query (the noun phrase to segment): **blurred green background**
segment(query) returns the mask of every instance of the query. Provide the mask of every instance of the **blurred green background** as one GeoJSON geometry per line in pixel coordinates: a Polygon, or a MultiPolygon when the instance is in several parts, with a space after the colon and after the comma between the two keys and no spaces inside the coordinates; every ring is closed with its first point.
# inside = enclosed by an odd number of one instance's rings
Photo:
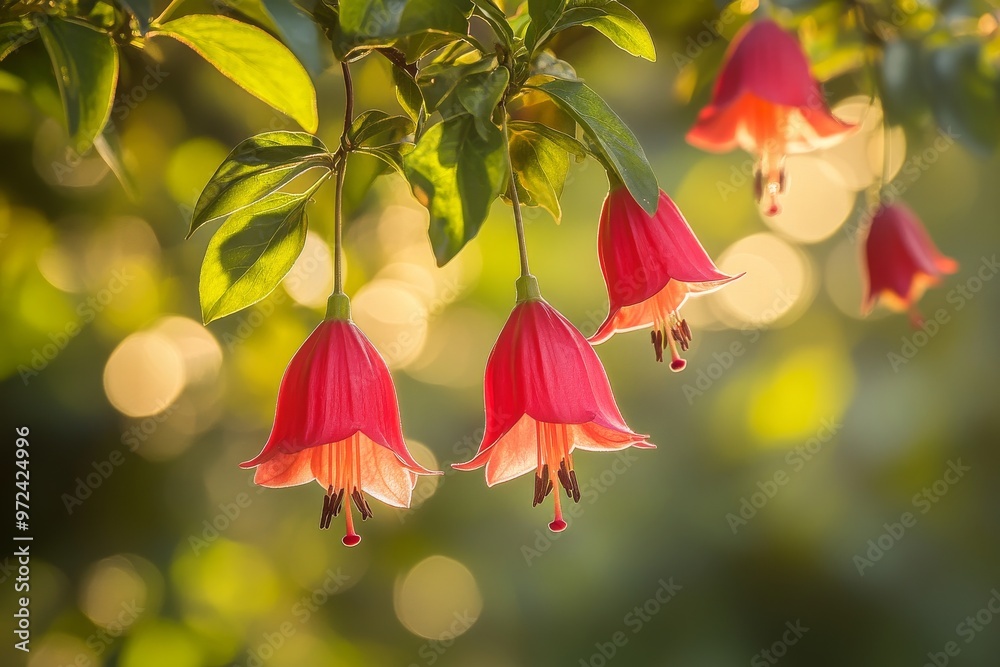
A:
{"type": "MultiPolygon", "coordinates": [[[[869,108],[870,80],[859,67],[858,36],[838,25],[843,2],[794,2],[775,8],[800,34],[838,114],[864,124],[843,146],[789,161],[791,186],[782,216],[764,222],[752,201],[747,155],[706,156],[682,140],[708,92],[726,46],[753,6],[637,1],[626,3],[650,26],[659,61],[635,61],[584,29],[569,33],[555,47],[637,132],[661,181],[724,271],[748,274],[718,293],[690,301],[683,310],[695,333],[687,370],[677,375],[655,361],[644,332],[621,335],[599,348],[625,419],[659,447],[653,451],[576,457],[584,495],[563,535],[548,533],[549,505],[532,510],[527,476],[487,491],[482,474],[450,471],[478,445],[483,419],[481,376],[490,347],[513,303],[517,256],[509,207],[498,203],[479,237],[444,269],[437,269],[426,237],[426,215],[394,174],[358,198],[371,166],[357,160],[349,178],[348,287],[357,320],[394,369],[404,428],[418,460],[447,474],[418,482],[414,511],[377,506],[356,550],[316,527],[323,493],[315,486],[259,490],[236,464],[256,454],[268,434],[283,366],[322,316],[331,275],[332,188],[323,189],[310,208],[310,234],[303,256],[279,290],[255,307],[202,328],[196,279],[209,234],[184,241],[189,213],[202,187],[232,147],[250,134],[293,126],[178,45],[165,45],[155,84],[142,83],[155,54],[126,62],[114,119],[141,196],[132,202],[99,157],[67,155],[65,131],[44,112],[58,106],[33,43],[3,64],[29,87],[0,95],[0,390],[9,460],[13,461],[14,425],[31,430],[31,654],[14,651],[6,633],[3,664],[49,667],[108,665],[135,667],[343,665],[519,667],[545,665],[992,665],[1000,658],[1000,477],[998,383],[1000,161],[997,155],[997,10],[972,2],[871,4],[890,17],[882,79],[892,122],[893,195],[906,199],[961,270],[923,298],[925,332],[881,311],[861,320],[857,230],[883,155],[879,108],[869,108]]],[[[559,227],[544,213],[527,211],[530,260],[547,299],[588,335],[607,312],[594,238],[607,180],[595,162],[573,166],[559,227]]],[[[313,71],[320,97],[321,137],[334,146],[341,129],[342,83],[322,40],[299,24],[295,45],[313,71]]],[[[359,108],[395,109],[387,64],[369,57],[355,69],[359,108]]],[[[7,555],[0,568],[7,620],[14,607],[14,558],[7,555]]]]}

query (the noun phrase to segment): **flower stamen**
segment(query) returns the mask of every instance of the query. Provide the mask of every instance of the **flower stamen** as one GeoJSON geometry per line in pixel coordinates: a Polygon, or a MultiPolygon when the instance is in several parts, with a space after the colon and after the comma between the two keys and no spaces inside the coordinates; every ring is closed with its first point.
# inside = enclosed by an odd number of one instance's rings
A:
{"type": "MultiPolygon", "coordinates": [[[[533,507],[541,503],[552,491],[557,482],[567,492],[567,497],[575,502],[579,502],[581,495],[569,448],[568,426],[564,425],[547,424],[536,421],[536,443],[538,454],[539,466],[536,471],[533,500],[533,507]],[[558,425],[560,430],[556,431],[558,425]]],[[[564,531],[568,524],[563,518],[560,493],[555,493],[553,497],[555,505],[555,516],[549,527],[554,532],[564,531]]]]}
{"type": "Polygon", "coordinates": [[[360,435],[356,432],[348,439],[327,445],[327,472],[329,483],[323,502],[320,524],[320,529],[328,529],[334,517],[338,517],[342,510],[346,510],[347,533],[342,541],[347,546],[355,546],[361,539],[354,529],[351,500],[361,514],[363,521],[374,515],[361,489],[360,435]],[[346,494],[351,498],[345,503],[344,499],[346,494]],[[334,465],[335,456],[337,465],[334,465]]]}

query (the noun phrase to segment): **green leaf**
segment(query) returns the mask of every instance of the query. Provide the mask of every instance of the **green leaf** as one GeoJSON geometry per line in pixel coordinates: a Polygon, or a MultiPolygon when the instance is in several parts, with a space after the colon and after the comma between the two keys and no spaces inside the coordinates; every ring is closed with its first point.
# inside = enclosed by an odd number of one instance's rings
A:
{"type": "Polygon", "coordinates": [[[476,129],[475,120],[468,114],[438,123],[426,131],[414,149],[404,158],[404,171],[416,198],[428,209],[430,216],[429,234],[438,264],[442,266],[457,254],[478,232],[489,212],[491,204],[504,189],[507,173],[502,134],[497,128],[484,139],[476,129]]]}
{"type": "Polygon", "coordinates": [[[513,50],[515,39],[513,31],[503,10],[491,0],[472,0],[475,6],[474,13],[490,25],[495,34],[503,40],[504,44],[509,50],[513,50]]]}
{"type": "Polygon", "coordinates": [[[1,61],[21,46],[33,40],[38,33],[27,29],[23,23],[15,21],[0,24],[0,61],[1,61]]]}
{"type": "Polygon", "coordinates": [[[410,118],[416,123],[420,117],[424,102],[420,88],[409,74],[398,67],[392,66],[392,74],[396,97],[400,105],[410,118]]]}
{"type": "Polygon", "coordinates": [[[108,125],[105,131],[98,135],[94,141],[94,147],[112,171],[128,197],[134,201],[138,196],[138,191],[135,181],[126,165],[121,145],[117,133],[109,130],[113,129],[113,125],[108,125]]]}
{"type": "Polygon", "coordinates": [[[577,139],[563,132],[539,122],[519,120],[513,120],[508,122],[508,128],[512,131],[524,132],[539,135],[546,140],[560,147],[562,151],[574,157],[579,161],[585,159],[589,153],[586,147],[577,139]]]}
{"type": "Polygon", "coordinates": [[[339,0],[339,34],[333,36],[335,56],[342,60],[356,48],[390,46],[396,40],[414,35],[421,36],[427,33],[441,33],[455,35],[465,35],[468,31],[468,20],[473,8],[471,0],[339,0]]]}
{"type": "Polygon", "coordinates": [[[214,235],[208,245],[201,270],[199,290],[203,321],[207,323],[247,307],[265,298],[280,282],[290,269],[301,252],[306,238],[307,224],[305,209],[311,190],[302,194],[275,192],[255,204],[232,215],[214,235]]]}
{"type": "Polygon", "coordinates": [[[393,41],[393,48],[401,52],[408,63],[414,63],[435,51],[456,41],[456,33],[441,33],[428,30],[423,32],[399,38],[393,41]]]}
{"type": "Polygon", "coordinates": [[[198,14],[186,16],[155,26],[147,37],[166,36],[175,39],[191,48],[227,77],[251,94],[293,119],[309,132],[315,132],[318,125],[315,90],[307,72],[291,52],[277,40],[261,29],[226,17],[198,14]]]}
{"type": "Polygon", "coordinates": [[[320,45],[320,33],[315,23],[295,3],[288,0],[214,0],[218,2],[223,2],[259,26],[278,37],[294,54],[313,77],[322,73],[327,64],[321,56],[320,45]]]}
{"type": "Polygon", "coordinates": [[[509,148],[520,200],[524,204],[530,206],[536,205],[546,209],[558,224],[561,218],[560,198],[569,168],[571,153],[583,157],[586,153],[581,144],[574,139],[538,123],[522,122],[509,122],[510,141],[509,148]]]}
{"type": "Polygon", "coordinates": [[[413,144],[408,142],[400,143],[401,139],[414,132],[414,124],[409,118],[402,116],[391,116],[379,110],[369,110],[356,118],[348,135],[356,152],[366,154],[381,160],[386,165],[403,174],[403,156],[413,148],[413,144]]]}
{"type": "Polygon", "coordinates": [[[319,139],[306,133],[278,131],[260,134],[243,141],[231,153],[215,173],[201,194],[195,207],[188,236],[192,234],[202,225],[213,220],[230,216],[273,194],[309,169],[324,168],[329,176],[331,161],[328,149],[319,139]]]}
{"type": "Polygon", "coordinates": [[[110,116],[118,75],[118,51],[109,34],[85,24],[67,20],[52,19],[39,26],[39,33],[52,62],[65,113],[68,131],[75,151],[82,155],[91,147],[96,136],[102,131],[110,116]]]}
{"type": "Polygon", "coordinates": [[[651,61],[656,61],[655,49],[651,38],[645,26],[632,11],[616,0],[569,0],[565,11],[552,29],[553,34],[573,26],[581,25],[591,27],[602,33],[621,49],[633,55],[651,61]]]}
{"type": "Polygon", "coordinates": [[[526,43],[532,51],[546,40],[562,16],[567,4],[567,0],[528,0],[528,9],[530,21],[525,38],[526,43]]]}
{"type": "Polygon", "coordinates": [[[490,56],[468,61],[463,58],[432,63],[422,68],[416,80],[429,113],[437,110],[454,92],[460,81],[473,74],[490,72],[496,68],[498,63],[495,57],[490,56]]]}
{"type": "Polygon", "coordinates": [[[509,71],[502,67],[487,73],[481,73],[470,76],[460,82],[455,91],[459,102],[464,110],[473,116],[477,130],[482,138],[486,140],[495,128],[491,121],[492,116],[506,89],[509,79],[509,71]]]}
{"type": "Polygon", "coordinates": [[[386,166],[390,167],[405,177],[404,166],[405,156],[414,149],[414,145],[410,143],[397,143],[378,146],[367,147],[363,146],[358,148],[353,152],[374,157],[383,162],[386,166]]]}
{"type": "Polygon", "coordinates": [[[615,174],[626,186],[636,201],[651,215],[655,213],[658,203],[658,186],[656,178],[636,137],[600,96],[582,82],[553,79],[532,87],[545,93],[576,120],[590,139],[595,143],[607,168],[615,174]]]}
{"type": "Polygon", "coordinates": [[[348,137],[352,144],[363,146],[378,146],[395,142],[412,133],[414,129],[414,124],[409,118],[402,116],[392,116],[380,110],[369,110],[356,117],[348,133],[348,137]]]}

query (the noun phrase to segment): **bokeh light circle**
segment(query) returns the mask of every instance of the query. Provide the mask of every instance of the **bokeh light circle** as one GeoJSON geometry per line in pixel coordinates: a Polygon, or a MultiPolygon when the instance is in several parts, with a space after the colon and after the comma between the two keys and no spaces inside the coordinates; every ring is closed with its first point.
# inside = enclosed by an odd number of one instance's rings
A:
{"type": "MultiPolygon", "coordinates": [[[[323,307],[333,289],[334,283],[334,270],[332,253],[327,243],[316,232],[308,231],[303,250],[282,282],[284,289],[294,301],[302,305],[312,307],[323,307]]],[[[346,270],[343,275],[346,281],[346,270]]]]}
{"type": "Polygon", "coordinates": [[[412,568],[397,585],[394,602],[397,616],[403,625],[414,634],[428,639],[441,640],[451,639],[464,633],[476,622],[482,609],[482,601],[478,586],[472,573],[461,562],[439,555],[435,555],[425,559],[412,568]]]}
{"type": "Polygon", "coordinates": [[[719,258],[718,265],[723,272],[732,275],[746,273],[713,295],[709,295],[720,319],[729,326],[736,328],[771,326],[776,323],[788,324],[795,318],[787,316],[791,313],[801,313],[812,297],[814,280],[810,263],[802,252],[772,233],[758,233],[739,240],[724,251],[719,258]]]}
{"type": "Polygon", "coordinates": [[[359,290],[352,302],[352,314],[354,319],[380,352],[391,370],[404,368],[418,357],[426,342],[428,314],[426,305],[403,283],[393,280],[378,279],[367,284],[359,290]]]}
{"type": "Polygon", "coordinates": [[[810,156],[793,156],[787,159],[788,190],[781,198],[781,210],[777,215],[764,217],[765,222],[773,229],[796,241],[804,243],[815,243],[828,238],[844,223],[854,206],[855,193],[848,188],[840,174],[828,163],[822,159],[810,156]]]}
{"type": "Polygon", "coordinates": [[[119,632],[135,623],[148,605],[148,593],[146,583],[130,561],[122,555],[101,560],[91,566],[84,575],[79,594],[79,605],[84,614],[97,626],[105,628],[114,628],[119,632]]]}
{"type": "Polygon", "coordinates": [[[134,417],[145,417],[159,413],[174,402],[184,388],[185,370],[183,358],[169,338],[159,333],[144,332],[133,334],[124,339],[112,353],[105,366],[103,378],[104,388],[108,399],[116,409],[126,415],[134,417]]]}
{"type": "MultiPolygon", "coordinates": [[[[438,475],[419,475],[411,496],[410,510],[417,508],[434,495],[442,478],[438,475]]],[[[432,450],[421,442],[411,439],[407,439],[406,444],[411,454],[418,463],[431,470],[440,470],[437,459],[432,450]]]]}

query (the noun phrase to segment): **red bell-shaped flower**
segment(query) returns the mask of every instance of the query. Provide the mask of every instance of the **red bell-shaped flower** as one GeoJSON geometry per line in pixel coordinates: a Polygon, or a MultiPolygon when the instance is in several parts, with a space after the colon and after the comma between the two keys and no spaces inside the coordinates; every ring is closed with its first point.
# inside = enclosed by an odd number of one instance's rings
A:
{"type": "Polygon", "coordinates": [[[645,212],[624,187],[617,187],[610,192],[604,203],[600,220],[598,245],[600,261],[610,301],[609,314],[590,341],[595,344],[607,341],[613,334],[653,326],[651,336],[658,362],[663,360],[663,350],[668,347],[672,356],[671,369],[680,372],[686,365],[679,352],[687,350],[691,338],[690,328],[678,312],[688,296],[715,291],[740,276],[729,276],[719,271],[672,200],[661,189],[657,211],[652,217],[645,212]]]}
{"type": "Polygon", "coordinates": [[[763,20],[746,24],[730,43],[709,105],[702,109],[695,125],[686,136],[689,143],[705,150],[724,152],[739,146],[758,158],[755,170],[755,197],[768,215],[779,213],[778,197],[787,187],[783,160],[787,154],[807,152],[834,144],[856,127],[836,119],[830,112],[798,41],[772,21],[763,20]]]}
{"type": "Polygon", "coordinates": [[[320,323],[291,359],[280,384],[275,419],[269,439],[258,456],[240,465],[244,468],[257,467],[253,481],[258,485],[276,488],[304,484],[314,479],[327,490],[319,527],[326,529],[342,509],[346,515],[347,530],[343,543],[354,547],[362,539],[355,533],[350,504],[352,500],[365,521],[372,515],[365,493],[394,507],[408,507],[418,474],[436,474],[417,463],[406,449],[402,433],[395,389],[386,364],[375,348],[350,318],[347,297],[341,294],[331,297],[331,310],[339,314],[320,323]]]}
{"type": "MultiPolygon", "coordinates": [[[[541,503],[554,487],[561,486],[572,500],[579,502],[580,492],[572,457],[573,450],[614,451],[628,447],[653,448],[644,435],[633,432],[625,423],[618,409],[603,367],[595,352],[575,327],[539,296],[536,280],[530,275],[518,280],[518,301],[501,332],[488,360],[485,375],[486,428],[478,453],[471,461],[453,466],[460,470],[472,470],[486,465],[486,481],[490,487],[535,470],[534,506],[541,503]]],[[[548,525],[555,533],[566,528],[558,492],[554,496],[556,518],[548,525]]]]}
{"type": "Polygon", "coordinates": [[[909,311],[914,326],[920,326],[922,319],[915,305],[926,289],[939,283],[942,274],[954,274],[959,267],[956,261],[940,253],[918,218],[907,206],[898,202],[879,207],[871,221],[865,242],[865,264],[867,275],[867,283],[863,312],[868,314],[878,299],[890,309],[901,312],[909,311]]]}

